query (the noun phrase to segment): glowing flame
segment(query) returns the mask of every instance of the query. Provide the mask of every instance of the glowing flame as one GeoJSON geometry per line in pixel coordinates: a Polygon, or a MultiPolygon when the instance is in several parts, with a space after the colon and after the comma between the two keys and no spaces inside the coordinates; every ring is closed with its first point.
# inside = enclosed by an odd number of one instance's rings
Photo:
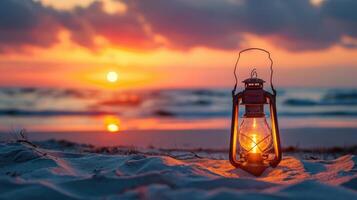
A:
{"type": "Polygon", "coordinates": [[[252,150],[252,153],[257,153],[258,152],[257,139],[257,135],[256,134],[252,134],[252,142],[251,146],[252,150]]]}
{"type": "Polygon", "coordinates": [[[239,140],[240,145],[242,148],[250,153],[263,153],[269,148],[272,143],[271,144],[271,139],[272,139],[270,130],[265,118],[244,118],[240,127],[239,140]]]}
{"type": "MultiPolygon", "coordinates": [[[[252,148],[252,153],[257,153],[258,149],[257,142],[257,136],[256,134],[252,134],[252,142],[251,146],[253,149],[252,148]]],[[[254,117],[253,122],[253,128],[254,130],[257,126],[256,120],[254,117]]]]}

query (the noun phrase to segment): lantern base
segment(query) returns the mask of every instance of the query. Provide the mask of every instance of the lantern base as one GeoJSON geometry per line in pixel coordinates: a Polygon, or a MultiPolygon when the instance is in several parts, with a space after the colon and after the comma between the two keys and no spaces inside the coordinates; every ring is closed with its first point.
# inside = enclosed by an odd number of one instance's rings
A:
{"type": "Polygon", "coordinates": [[[265,169],[269,167],[269,165],[265,165],[263,157],[261,153],[247,153],[245,157],[245,162],[243,162],[240,166],[240,168],[247,172],[256,176],[260,176],[265,170],[265,169]]]}
{"type": "Polygon", "coordinates": [[[263,164],[263,165],[252,164],[248,163],[244,163],[239,167],[243,170],[255,176],[260,176],[269,166],[263,164]]]}
{"type": "Polygon", "coordinates": [[[252,164],[263,165],[263,158],[261,153],[248,153],[245,158],[246,158],[247,162],[252,164]]]}

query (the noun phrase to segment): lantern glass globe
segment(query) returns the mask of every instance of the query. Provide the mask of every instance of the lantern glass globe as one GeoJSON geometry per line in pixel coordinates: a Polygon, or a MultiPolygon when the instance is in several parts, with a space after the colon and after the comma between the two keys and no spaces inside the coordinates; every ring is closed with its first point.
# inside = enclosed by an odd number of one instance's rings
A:
{"type": "Polygon", "coordinates": [[[265,117],[254,118],[250,117],[244,117],[241,123],[239,130],[239,141],[240,145],[246,152],[251,153],[263,153],[267,150],[271,148],[272,144],[272,140],[271,131],[265,117]]]}

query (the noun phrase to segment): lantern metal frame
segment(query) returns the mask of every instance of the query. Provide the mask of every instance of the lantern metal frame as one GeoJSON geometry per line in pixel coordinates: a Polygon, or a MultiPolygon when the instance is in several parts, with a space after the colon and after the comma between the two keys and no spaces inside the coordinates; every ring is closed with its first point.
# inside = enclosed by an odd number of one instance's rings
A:
{"type": "MultiPolygon", "coordinates": [[[[234,73],[236,82],[234,88],[232,92],[233,104],[232,111],[231,134],[230,142],[229,159],[231,164],[235,167],[240,168],[256,176],[260,176],[266,168],[271,167],[276,167],[280,162],[282,158],[282,153],[280,141],[280,137],[277,114],[276,97],[276,91],[274,87],[272,82],[273,72],[273,61],[271,58],[270,53],[264,49],[258,48],[249,48],[243,50],[239,52],[239,55],[234,69],[234,73]],[[247,160],[243,159],[241,154],[237,159],[237,146],[239,130],[239,106],[245,96],[245,92],[247,92],[247,82],[246,85],[246,89],[243,91],[236,94],[236,91],[238,79],[236,74],[236,70],[240,57],[243,52],[252,51],[250,50],[255,50],[262,51],[268,54],[268,57],[270,61],[270,68],[271,72],[270,77],[270,82],[272,93],[268,92],[263,89],[263,83],[259,86],[262,93],[264,100],[263,105],[269,103],[271,122],[271,135],[273,140],[274,158],[272,159],[264,159],[264,161],[256,163],[250,163],[247,160]]],[[[251,75],[251,79],[245,80],[254,80],[253,75],[257,76],[257,75],[254,69],[251,75]]],[[[261,141],[259,141],[255,143],[256,147],[261,141]]],[[[239,144],[239,150],[241,153],[241,148],[239,144]]],[[[261,82],[261,79],[256,79],[261,82]]]]}

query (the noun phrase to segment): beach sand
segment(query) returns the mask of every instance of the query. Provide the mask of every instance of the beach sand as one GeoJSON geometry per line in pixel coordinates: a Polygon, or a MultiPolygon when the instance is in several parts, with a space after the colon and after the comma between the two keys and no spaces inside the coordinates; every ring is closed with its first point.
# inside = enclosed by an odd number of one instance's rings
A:
{"type": "Polygon", "coordinates": [[[61,141],[38,141],[34,147],[32,143],[22,142],[6,142],[0,143],[0,199],[256,199],[357,199],[357,155],[316,156],[304,153],[285,153],[282,161],[278,167],[266,170],[261,177],[254,177],[239,169],[232,167],[227,159],[226,153],[220,152],[214,152],[175,150],[167,151],[156,149],[140,149],[119,147],[115,148],[100,148],[89,145],[83,145],[61,141]]]}

